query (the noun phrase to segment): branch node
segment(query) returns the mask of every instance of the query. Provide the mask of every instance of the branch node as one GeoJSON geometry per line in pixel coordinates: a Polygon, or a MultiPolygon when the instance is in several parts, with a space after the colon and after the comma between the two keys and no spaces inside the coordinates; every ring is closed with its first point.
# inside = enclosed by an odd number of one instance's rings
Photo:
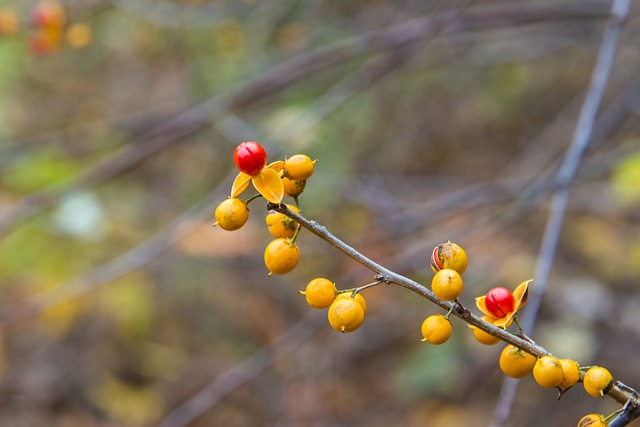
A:
{"type": "Polygon", "coordinates": [[[287,208],[288,209],[285,204],[276,204],[272,202],[268,202],[266,206],[267,210],[273,210],[282,213],[286,212],[287,208]]]}
{"type": "Polygon", "coordinates": [[[382,282],[388,285],[392,284],[391,283],[391,279],[387,276],[382,274],[378,274],[374,276],[374,279],[379,282],[382,282]]]}
{"type": "Polygon", "coordinates": [[[626,391],[627,392],[633,396],[633,398],[637,400],[640,399],[640,394],[634,389],[626,385],[620,381],[616,381],[616,386],[622,390],[626,391]]]}

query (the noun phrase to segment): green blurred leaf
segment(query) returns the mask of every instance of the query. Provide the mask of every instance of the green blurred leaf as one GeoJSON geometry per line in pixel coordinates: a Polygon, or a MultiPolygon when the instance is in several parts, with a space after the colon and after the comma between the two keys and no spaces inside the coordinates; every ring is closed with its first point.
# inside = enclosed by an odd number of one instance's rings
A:
{"type": "Polygon", "coordinates": [[[626,206],[640,201],[640,153],[636,153],[623,159],[614,171],[611,178],[611,183],[615,197],[621,205],[626,206]]]}
{"type": "Polygon", "coordinates": [[[78,253],[79,249],[75,242],[67,239],[61,239],[57,236],[44,232],[37,228],[22,228],[15,231],[0,242],[0,277],[10,277],[18,275],[25,277],[38,277],[47,282],[65,280],[72,274],[76,274],[81,267],[85,265],[86,259],[82,256],[69,256],[70,253],[78,253]]]}
{"type": "Polygon", "coordinates": [[[104,315],[113,319],[120,333],[126,336],[138,336],[146,334],[153,327],[154,313],[151,286],[145,276],[141,273],[133,273],[104,288],[96,295],[98,308],[104,315]]]}
{"type": "Polygon", "coordinates": [[[146,425],[159,419],[164,410],[164,398],[161,392],[155,388],[148,386],[134,386],[111,376],[106,376],[95,388],[91,394],[91,398],[94,403],[116,420],[124,423],[127,425],[146,425]]]}
{"type": "Polygon", "coordinates": [[[59,181],[72,175],[78,171],[78,165],[68,157],[62,157],[59,152],[53,149],[42,149],[37,152],[31,153],[27,156],[21,157],[15,160],[9,168],[4,173],[2,179],[4,184],[12,190],[22,193],[28,193],[42,188],[59,181]]]}
{"type": "Polygon", "coordinates": [[[437,346],[417,341],[417,345],[408,355],[407,359],[396,373],[396,383],[398,388],[409,397],[414,397],[426,394],[446,394],[456,387],[460,361],[460,349],[455,340],[451,339],[444,345],[437,346]]]}
{"type": "Polygon", "coordinates": [[[5,39],[0,42],[0,93],[5,93],[14,89],[15,87],[15,82],[19,81],[23,76],[25,63],[25,58],[26,54],[24,49],[24,45],[15,39],[5,39]]]}

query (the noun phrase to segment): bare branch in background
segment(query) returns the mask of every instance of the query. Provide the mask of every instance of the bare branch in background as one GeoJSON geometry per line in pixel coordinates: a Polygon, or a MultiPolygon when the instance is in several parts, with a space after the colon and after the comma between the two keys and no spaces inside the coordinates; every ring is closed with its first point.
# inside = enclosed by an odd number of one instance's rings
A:
{"type": "Polygon", "coordinates": [[[125,148],[65,182],[28,195],[0,211],[0,235],[4,235],[19,222],[55,205],[66,194],[75,190],[91,188],[111,179],[163,149],[196,133],[209,124],[223,117],[229,112],[261,98],[282,90],[313,74],[349,60],[379,52],[402,50],[429,40],[438,34],[491,28],[497,26],[518,25],[546,20],[553,21],[570,19],[598,20],[608,16],[602,8],[576,3],[554,7],[527,4],[505,5],[498,7],[448,11],[433,16],[421,17],[374,32],[362,34],[332,46],[303,53],[279,64],[254,77],[240,86],[215,96],[155,126],[130,142],[125,148]]]}
{"type": "Polygon", "coordinates": [[[324,323],[324,316],[320,317],[315,311],[311,311],[272,343],[263,347],[252,355],[217,377],[186,401],[171,411],[159,422],[158,427],[185,427],[216,405],[218,401],[240,387],[254,379],[277,362],[301,347],[305,342],[312,338],[324,323]]]}
{"type": "MultiPolygon", "coordinates": [[[[553,195],[547,225],[544,232],[534,274],[535,283],[530,296],[528,309],[523,315],[522,324],[528,334],[532,333],[542,299],[546,292],[557,246],[560,236],[569,199],[569,185],[576,175],[585,153],[591,141],[595,120],[613,68],[615,55],[622,26],[626,18],[630,5],[629,0],[614,0],[612,4],[611,18],[606,27],[593,72],[590,85],[584,100],[572,139],[562,164],[555,176],[556,190],[553,195]]],[[[505,425],[511,409],[517,388],[518,380],[511,378],[505,378],[503,388],[498,400],[492,425],[494,427],[501,427],[505,425]]],[[[629,400],[634,398],[630,395],[629,400]]]]}

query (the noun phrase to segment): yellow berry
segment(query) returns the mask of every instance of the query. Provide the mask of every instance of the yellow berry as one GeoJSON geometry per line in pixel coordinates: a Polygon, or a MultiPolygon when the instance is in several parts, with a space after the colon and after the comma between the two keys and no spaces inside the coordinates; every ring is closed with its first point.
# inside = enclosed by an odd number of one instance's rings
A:
{"type": "Polygon", "coordinates": [[[18,33],[20,29],[20,22],[17,15],[15,11],[3,7],[0,11],[0,36],[7,36],[14,35],[18,33]]]}
{"type": "Polygon", "coordinates": [[[457,271],[450,269],[442,269],[435,274],[432,280],[431,288],[435,295],[442,300],[447,301],[452,301],[459,297],[463,289],[463,282],[461,276],[457,271]]]}
{"type": "Polygon", "coordinates": [[[296,244],[285,238],[277,238],[269,243],[266,248],[264,254],[264,261],[266,266],[269,270],[269,275],[274,274],[286,274],[292,271],[298,263],[299,259],[299,250],[296,244]]]}
{"type": "Polygon", "coordinates": [[[320,309],[328,307],[334,302],[337,292],[335,284],[326,278],[315,278],[308,283],[305,290],[300,292],[301,294],[305,295],[306,301],[311,307],[320,309]]]}
{"type": "MultiPolygon", "coordinates": [[[[469,328],[473,329],[474,337],[477,341],[483,344],[488,345],[494,345],[500,342],[500,338],[494,336],[486,332],[481,329],[471,325],[468,325],[469,328]]],[[[491,317],[487,316],[482,316],[482,320],[489,321],[491,317]]]]}
{"type": "Polygon", "coordinates": [[[531,373],[536,363],[536,357],[510,344],[502,350],[499,360],[499,366],[503,373],[508,376],[514,378],[522,378],[531,373]]]}
{"type": "Polygon", "coordinates": [[[579,381],[580,377],[580,372],[578,363],[570,359],[560,359],[564,374],[564,379],[560,386],[561,387],[566,388],[570,387],[574,385],[579,381]]]}
{"type": "Polygon", "coordinates": [[[328,319],[331,326],[336,330],[343,333],[355,331],[363,322],[365,314],[361,304],[354,298],[350,297],[344,297],[338,298],[330,305],[328,312],[328,319]]]}
{"type": "Polygon", "coordinates": [[[433,315],[426,318],[423,322],[421,329],[423,337],[422,341],[425,341],[437,345],[444,343],[449,339],[452,333],[452,327],[449,319],[442,315],[433,315]]]}
{"type": "Polygon", "coordinates": [[[608,423],[604,417],[599,414],[588,414],[582,418],[579,422],[577,427],[607,427],[608,423]]]}
{"type": "Polygon", "coordinates": [[[552,356],[543,356],[538,359],[535,364],[533,370],[533,374],[536,381],[540,386],[547,388],[553,388],[559,386],[564,380],[564,372],[560,360],[552,356]]]}
{"type": "Polygon", "coordinates": [[[612,376],[608,370],[602,367],[595,366],[588,369],[583,379],[583,385],[586,392],[590,395],[597,398],[602,397],[609,392],[613,385],[613,380],[612,376]]]}
{"type": "Polygon", "coordinates": [[[306,185],[306,180],[293,180],[287,177],[283,177],[282,182],[284,190],[284,195],[291,197],[297,197],[303,192],[306,185]]]}
{"type": "Polygon", "coordinates": [[[219,225],[223,230],[232,231],[239,229],[247,222],[249,215],[249,211],[245,202],[237,198],[229,198],[219,204],[215,211],[216,222],[214,226],[219,225]]]}
{"type": "MultiPolygon", "coordinates": [[[[367,304],[365,298],[363,297],[361,293],[357,293],[353,298],[362,306],[365,316],[366,314],[367,308],[367,304]]],[[[352,291],[349,291],[345,292],[340,292],[336,297],[336,299],[346,298],[351,297],[352,293],[352,291]]]]}
{"type": "Polygon", "coordinates": [[[299,181],[303,181],[309,178],[313,174],[314,170],[314,165],[316,161],[311,160],[307,155],[301,154],[297,154],[286,159],[284,163],[284,168],[288,177],[294,180],[299,181]]]}
{"type": "MultiPolygon", "coordinates": [[[[265,218],[269,233],[277,238],[283,237],[286,238],[292,238],[297,227],[297,223],[292,219],[281,213],[273,210],[268,212],[265,218]]],[[[292,205],[287,204],[287,207],[292,211],[299,214],[298,208],[292,205]]]]}
{"type": "Polygon", "coordinates": [[[452,269],[456,271],[461,275],[465,272],[468,264],[468,259],[466,253],[463,248],[456,244],[449,241],[448,242],[437,245],[432,252],[430,262],[431,267],[434,272],[444,269],[452,269]]]}
{"type": "Polygon", "coordinates": [[[67,28],[65,36],[67,42],[73,49],[81,49],[85,47],[91,43],[92,35],[91,27],[85,23],[74,23],[67,28]]]}

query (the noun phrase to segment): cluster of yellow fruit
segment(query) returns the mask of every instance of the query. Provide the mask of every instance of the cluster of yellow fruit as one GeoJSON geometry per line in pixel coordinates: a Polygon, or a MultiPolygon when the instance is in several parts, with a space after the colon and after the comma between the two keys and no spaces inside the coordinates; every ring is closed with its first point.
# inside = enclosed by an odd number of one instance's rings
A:
{"type": "Polygon", "coordinates": [[[308,283],[304,291],[299,291],[300,294],[304,295],[308,304],[312,307],[318,309],[328,308],[327,314],[330,325],[337,331],[344,333],[351,332],[355,330],[363,323],[367,308],[366,301],[359,291],[359,289],[351,289],[339,291],[333,282],[325,278],[315,278],[308,283]]]}
{"type": "MultiPolygon", "coordinates": [[[[468,259],[466,253],[462,247],[455,243],[448,242],[437,245],[431,253],[430,264],[434,274],[431,284],[431,290],[441,301],[455,302],[456,305],[460,305],[458,298],[462,293],[464,286],[462,275],[466,270],[468,265],[468,259]]],[[[492,288],[487,294],[476,298],[476,305],[483,313],[482,320],[495,326],[505,329],[516,319],[516,314],[526,304],[529,281],[524,281],[513,292],[503,287],[492,288]]],[[[450,310],[446,315],[431,315],[424,320],[421,330],[423,337],[423,341],[438,345],[447,341],[453,332],[449,318],[455,305],[450,310]]],[[[500,339],[473,325],[468,325],[473,331],[475,339],[486,345],[493,345],[499,343],[500,339]]]]}
{"type": "MultiPolygon", "coordinates": [[[[63,6],[55,0],[41,0],[34,4],[30,12],[30,17],[29,21],[30,29],[28,36],[29,50],[35,54],[51,53],[57,50],[65,43],[71,47],[77,49],[83,48],[91,42],[92,32],[89,24],[78,22],[67,25],[67,14],[63,6]]],[[[19,16],[14,10],[5,7],[0,10],[0,36],[13,36],[19,34],[23,25],[19,16]]]]}
{"type": "MultiPolygon", "coordinates": [[[[228,231],[237,230],[247,222],[249,215],[247,204],[260,195],[273,204],[281,206],[283,197],[288,196],[294,199],[296,205],[285,205],[293,212],[299,214],[298,196],[303,192],[308,178],[313,174],[315,162],[303,154],[297,154],[286,159],[268,164],[265,150],[257,142],[244,142],[237,147],[234,153],[234,161],[240,171],[233,184],[230,197],[215,209],[216,225],[228,231]],[[259,193],[246,202],[238,198],[251,183],[259,193]]],[[[510,344],[502,351],[499,360],[500,369],[509,377],[522,378],[531,373],[538,384],[546,388],[557,388],[561,394],[581,381],[587,394],[596,397],[604,397],[614,386],[612,375],[604,368],[597,366],[582,368],[572,359],[559,359],[550,355],[538,357],[510,344]]],[[[448,241],[436,246],[431,254],[430,264],[434,274],[431,284],[432,293],[441,300],[453,303],[447,315],[431,315],[424,320],[421,329],[423,341],[438,345],[447,341],[452,333],[450,316],[456,307],[464,309],[458,299],[464,288],[462,277],[468,266],[468,259],[463,247],[448,241]]],[[[364,321],[367,305],[360,291],[368,287],[378,285],[380,281],[356,288],[338,290],[334,282],[322,277],[311,280],[300,294],[304,295],[309,306],[318,309],[327,309],[328,322],[336,330],[343,333],[355,331],[364,321]]],[[[286,274],[293,270],[298,263],[300,255],[296,242],[300,227],[294,220],[280,212],[274,210],[267,213],[266,222],[269,232],[275,239],[268,244],[264,253],[264,261],[270,274],[286,274]]],[[[476,306],[483,313],[482,320],[496,327],[505,329],[515,322],[520,329],[522,336],[526,338],[517,320],[517,312],[526,305],[530,280],[526,280],[516,287],[513,292],[503,287],[494,287],[484,295],[475,298],[476,306]]],[[[579,427],[590,427],[606,426],[610,417],[594,414],[589,414],[579,421],[579,427]]],[[[496,345],[501,339],[471,324],[475,339],[486,345],[496,345]]]]}
{"type": "MultiPolygon", "coordinates": [[[[468,263],[466,252],[457,244],[448,241],[448,242],[437,245],[432,252],[430,263],[431,267],[435,274],[432,280],[431,289],[438,298],[444,301],[457,301],[463,290],[463,281],[461,276],[466,270],[468,263]]],[[[423,337],[422,341],[437,345],[442,344],[448,340],[452,333],[451,321],[449,319],[451,311],[445,315],[438,314],[429,316],[423,321],[421,329],[423,337]]]]}
{"type": "MultiPolygon", "coordinates": [[[[441,301],[455,302],[456,305],[460,305],[458,298],[462,293],[464,286],[462,276],[468,265],[468,259],[465,250],[457,244],[450,241],[437,245],[432,252],[430,260],[431,267],[435,274],[432,279],[431,290],[441,301]]],[[[513,292],[503,287],[492,288],[487,294],[476,298],[476,305],[483,314],[482,320],[500,328],[505,329],[515,321],[517,312],[526,304],[530,279],[518,285],[513,292]]],[[[422,325],[423,341],[435,344],[442,344],[450,338],[452,330],[449,318],[454,307],[445,315],[433,315],[426,318],[422,325]]],[[[486,345],[493,345],[499,343],[500,339],[473,325],[467,326],[473,330],[475,339],[486,345]]]]}
{"type": "MultiPolygon", "coordinates": [[[[522,378],[533,372],[533,378],[541,387],[550,388],[567,388],[572,387],[579,381],[582,374],[582,370],[576,361],[569,359],[559,359],[553,356],[543,356],[538,358],[510,344],[503,349],[500,355],[500,368],[505,375],[514,378],[522,378]]],[[[613,386],[613,379],[608,370],[599,366],[590,366],[582,379],[582,383],[586,392],[593,397],[603,397],[613,386]]]]}
{"type": "MultiPolygon", "coordinates": [[[[249,217],[248,203],[260,195],[271,203],[280,204],[285,196],[293,198],[296,205],[285,205],[292,211],[299,215],[298,198],[304,190],[307,181],[313,174],[316,160],[311,160],[306,154],[299,154],[268,164],[266,152],[260,144],[249,141],[241,144],[234,150],[234,162],[240,171],[233,184],[230,197],[218,205],[215,211],[216,221],[214,225],[228,231],[238,230],[246,223],[249,217]],[[251,198],[246,202],[237,197],[248,188],[251,182],[259,194],[251,198]]],[[[269,211],[265,218],[269,233],[275,238],[267,246],[264,253],[264,262],[270,274],[288,274],[298,265],[300,254],[296,240],[300,227],[295,221],[280,212],[269,211]]]]}
{"type": "MultiPolygon", "coordinates": [[[[551,355],[537,357],[510,344],[505,347],[500,356],[499,365],[505,375],[515,378],[523,378],[532,372],[536,382],[541,386],[547,388],[558,388],[562,394],[581,380],[588,395],[601,398],[608,393],[613,386],[613,378],[607,369],[597,366],[581,369],[576,361],[569,359],[559,359],[551,355]]],[[[430,266],[435,273],[431,285],[431,290],[440,300],[458,303],[458,299],[463,289],[462,274],[466,271],[468,260],[466,252],[458,245],[449,241],[435,247],[431,255],[430,266]]],[[[493,288],[485,295],[476,298],[476,305],[483,314],[482,319],[495,326],[506,329],[513,321],[517,321],[516,314],[526,304],[530,279],[517,286],[513,293],[504,287],[493,288]]],[[[431,315],[424,320],[421,329],[424,341],[437,345],[446,342],[453,332],[449,318],[455,305],[446,315],[431,315]]],[[[597,427],[609,425],[606,417],[596,414],[591,414],[584,417],[579,423],[579,427],[597,427]]],[[[476,340],[487,345],[494,345],[501,341],[498,337],[492,335],[470,324],[469,328],[473,329],[476,340]]]]}
{"type": "MultiPolygon", "coordinates": [[[[501,353],[499,361],[500,368],[504,374],[513,378],[522,378],[532,373],[535,380],[539,385],[545,388],[558,388],[562,394],[581,380],[585,391],[591,396],[598,398],[603,397],[610,391],[614,384],[613,377],[607,369],[599,366],[580,368],[576,361],[569,359],[559,359],[551,355],[543,356],[538,358],[512,345],[507,345],[501,353]]],[[[589,414],[581,419],[578,425],[580,427],[603,427],[609,424],[607,419],[600,414],[589,414]]]]}

